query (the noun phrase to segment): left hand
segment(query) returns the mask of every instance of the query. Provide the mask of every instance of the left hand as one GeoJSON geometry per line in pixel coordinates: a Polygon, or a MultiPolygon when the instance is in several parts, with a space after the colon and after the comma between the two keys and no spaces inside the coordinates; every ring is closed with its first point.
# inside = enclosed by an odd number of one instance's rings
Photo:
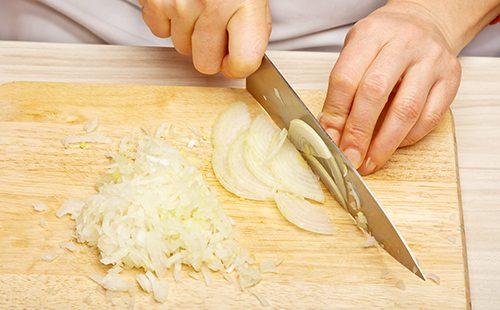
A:
{"type": "Polygon", "coordinates": [[[363,174],[369,174],[381,168],[398,147],[414,144],[430,132],[439,122],[455,96],[460,82],[461,68],[457,57],[458,51],[452,49],[450,42],[436,20],[428,11],[413,3],[402,1],[390,1],[387,5],[377,10],[354,26],[346,37],[345,44],[331,73],[328,92],[320,122],[355,167],[363,174]]]}

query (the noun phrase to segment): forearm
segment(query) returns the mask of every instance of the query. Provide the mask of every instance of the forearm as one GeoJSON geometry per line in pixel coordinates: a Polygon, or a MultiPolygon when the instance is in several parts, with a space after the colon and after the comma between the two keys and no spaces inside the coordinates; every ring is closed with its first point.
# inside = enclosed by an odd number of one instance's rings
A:
{"type": "Polygon", "coordinates": [[[500,0],[392,0],[388,3],[402,1],[416,4],[420,6],[429,13],[430,16],[443,33],[446,38],[451,49],[457,54],[490,22],[500,14],[500,0]]]}

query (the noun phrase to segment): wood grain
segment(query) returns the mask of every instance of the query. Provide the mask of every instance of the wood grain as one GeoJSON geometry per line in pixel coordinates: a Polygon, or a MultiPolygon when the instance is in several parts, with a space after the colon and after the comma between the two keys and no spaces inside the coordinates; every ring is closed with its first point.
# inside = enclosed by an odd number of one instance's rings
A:
{"type": "MultiPolygon", "coordinates": [[[[178,132],[170,141],[179,148],[185,148],[190,126],[195,126],[208,136],[215,117],[234,100],[246,101],[255,113],[259,107],[243,89],[47,83],[6,83],[0,87],[0,105],[3,109],[0,119],[0,226],[0,307],[89,308],[110,308],[110,298],[123,307],[131,299],[126,296],[105,296],[87,276],[105,269],[98,262],[97,252],[88,250],[75,254],[60,251],[57,259],[51,263],[40,261],[41,255],[58,249],[58,243],[71,239],[73,223],[68,219],[58,220],[53,213],[66,198],[84,198],[92,192],[106,165],[104,154],[111,146],[90,144],[84,149],[75,146],[64,150],[60,141],[65,135],[82,133],[82,124],[97,116],[101,123],[99,131],[116,139],[142,129],[153,130],[162,120],[172,123],[178,132]],[[34,212],[31,204],[39,199],[51,206],[51,211],[39,215],[34,212]],[[40,217],[47,221],[47,230],[40,226],[40,217]]],[[[272,203],[256,203],[240,199],[225,191],[214,178],[209,162],[211,147],[207,142],[193,149],[201,170],[211,186],[216,189],[227,213],[236,221],[241,243],[260,259],[283,258],[284,262],[276,275],[267,275],[257,289],[273,306],[281,308],[329,308],[333,307],[378,308],[463,308],[467,305],[456,168],[452,119],[449,113],[439,127],[419,144],[399,150],[384,170],[367,178],[369,183],[421,262],[425,272],[437,274],[441,279],[441,285],[422,281],[402,267],[383,251],[363,248],[364,238],[344,211],[330,198],[326,201],[337,228],[335,236],[319,236],[302,231],[287,223],[272,203]]],[[[209,287],[184,275],[184,280],[176,284],[171,280],[169,307],[226,308],[259,307],[256,299],[224,281],[220,276],[214,276],[214,284],[209,287]]],[[[320,110],[324,97],[324,91],[306,90],[299,94],[315,113],[320,110]]],[[[154,305],[149,296],[137,291],[134,296],[136,307],[140,309],[154,305]]]]}

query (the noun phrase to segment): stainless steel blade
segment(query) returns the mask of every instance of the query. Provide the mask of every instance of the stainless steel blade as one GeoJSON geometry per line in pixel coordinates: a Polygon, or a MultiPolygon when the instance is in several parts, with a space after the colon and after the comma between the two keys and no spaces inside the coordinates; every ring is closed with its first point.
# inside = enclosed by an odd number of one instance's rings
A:
{"type": "MultiPolygon", "coordinates": [[[[295,119],[301,119],[314,129],[326,144],[334,157],[337,167],[329,167],[322,163],[325,168],[343,193],[347,193],[351,187],[357,194],[361,203],[361,210],[367,219],[369,231],[372,235],[387,252],[403,265],[418,276],[425,280],[423,273],[417,261],[408,246],[362,178],[323,129],[316,119],[266,55],[259,69],[246,79],[246,88],[259,103],[280,128],[288,128],[290,122],[295,119]]],[[[356,210],[349,204],[344,206],[355,219],[360,209],[356,210]]]]}

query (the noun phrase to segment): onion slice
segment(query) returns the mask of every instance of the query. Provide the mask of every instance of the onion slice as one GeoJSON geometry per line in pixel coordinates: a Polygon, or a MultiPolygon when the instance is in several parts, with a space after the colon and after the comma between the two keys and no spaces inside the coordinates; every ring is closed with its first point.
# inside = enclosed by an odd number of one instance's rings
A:
{"type": "Polygon", "coordinates": [[[299,119],[295,119],[290,122],[289,129],[289,135],[290,139],[298,149],[304,153],[309,154],[327,159],[328,158],[333,157],[327,146],[322,139],[313,128],[303,121],[299,119]]]}
{"type": "Polygon", "coordinates": [[[320,234],[334,234],[335,228],[328,215],[323,208],[312,204],[300,197],[295,196],[288,193],[280,192],[275,194],[275,201],[282,215],[290,222],[302,229],[308,231],[320,234]]]}
{"type": "Polygon", "coordinates": [[[237,186],[244,192],[248,193],[247,197],[241,196],[245,198],[257,200],[273,200],[274,192],[272,188],[261,181],[249,170],[243,156],[245,144],[245,134],[241,134],[232,144],[229,149],[227,160],[229,170],[232,177],[236,182],[237,186]]]}
{"type": "Polygon", "coordinates": [[[243,131],[247,129],[250,125],[251,120],[249,112],[246,104],[242,102],[236,102],[227,109],[221,114],[219,116],[215,122],[212,131],[212,142],[215,147],[220,146],[227,146],[243,131]]]}
{"type": "Polygon", "coordinates": [[[346,208],[346,202],[341,193],[337,185],[333,179],[328,173],[321,163],[313,155],[305,154],[304,153],[304,157],[312,168],[315,173],[320,177],[323,182],[333,194],[339,204],[346,208]]]}
{"type": "Polygon", "coordinates": [[[282,147],[270,164],[272,173],[282,186],[284,190],[300,196],[314,200],[318,202],[324,202],[325,198],[324,194],[317,176],[313,172],[311,168],[290,141],[286,140],[282,147]]]}

